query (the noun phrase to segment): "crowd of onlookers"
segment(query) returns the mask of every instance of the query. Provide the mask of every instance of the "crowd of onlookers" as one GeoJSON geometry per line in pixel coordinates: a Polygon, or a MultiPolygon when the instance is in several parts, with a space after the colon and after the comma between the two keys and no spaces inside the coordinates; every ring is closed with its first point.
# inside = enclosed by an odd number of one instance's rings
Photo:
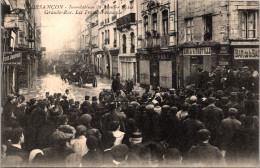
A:
{"type": "Polygon", "coordinates": [[[181,89],[171,89],[164,91],[159,89],[154,92],[147,92],[141,95],[135,91],[123,93],[117,90],[118,83],[114,82],[113,92],[104,92],[97,97],[85,96],[85,101],[81,103],[72,99],[68,89],[64,94],[58,93],[51,95],[47,92],[45,98],[40,100],[32,99],[26,103],[23,95],[9,95],[3,108],[2,117],[2,166],[44,166],[93,167],[101,166],[116,167],[132,166],[137,167],[145,166],[150,167],[162,166],[166,167],[195,166],[225,166],[238,165],[257,166],[259,154],[259,120],[258,116],[259,102],[259,96],[246,86],[230,86],[230,82],[226,87],[218,87],[217,83],[210,85],[200,82],[198,86],[191,85],[181,89]]]}

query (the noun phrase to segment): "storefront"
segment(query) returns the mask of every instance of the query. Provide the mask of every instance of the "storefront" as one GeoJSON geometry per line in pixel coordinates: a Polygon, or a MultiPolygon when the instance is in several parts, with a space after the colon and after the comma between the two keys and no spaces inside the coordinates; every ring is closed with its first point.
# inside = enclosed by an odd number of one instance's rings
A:
{"type": "Polygon", "coordinates": [[[199,46],[189,47],[185,48],[185,47],[182,48],[183,64],[183,70],[184,86],[187,85],[194,83],[195,83],[197,74],[198,74],[198,68],[203,68],[203,70],[205,70],[209,72],[211,72],[212,66],[216,66],[219,65],[217,52],[218,53],[219,51],[219,47],[218,45],[216,46],[199,46]]]}
{"type": "Polygon", "coordinates": [[[246,46],[248,47],[240,46],[232,46],[232,56],[233,54],[232,60],[233,68],[237,69],[241,68],[245,66],[248,66],[251,71],[255,70],[259,71],[259,46],[246,46]]]}
{"type": "Polygon", "coordinates": [[[153,87],[153,88],[157,87],[166,88],[170,88],[174,87],[175,88],[177,87],[176,66],[176,58],[174,52],[157,52],[159,53],[143,54],[138,54],[141,55],[137,58],[141,59],[137,62],[139,62],[139,74],[140,84],[143,85],[149,85],[153,87]]]}
{"type": "Polygon", "coordinates": [[[124,81],[129,79],[134,81],[135,84],[136,82],[136,58],[135,54],[129,54],[126,56],[125,54],[121,54],[120,56],[119,54],[119,66],[120,72],[119,72],[121,75],[121,80],[123,80],[124,81]]]}

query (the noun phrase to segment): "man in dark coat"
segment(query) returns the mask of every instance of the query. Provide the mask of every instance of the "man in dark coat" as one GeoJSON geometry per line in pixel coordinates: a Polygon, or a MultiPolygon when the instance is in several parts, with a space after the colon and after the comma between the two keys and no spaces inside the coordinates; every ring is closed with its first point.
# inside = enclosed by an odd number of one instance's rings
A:
{"type": "Polygon", "coordinates": [[[14,116],[15,108],[14,109],[15,105],[14,104],[15,100],[15,96],[13,95],[8,95],[7,100],[7,101],[4,105],[2,115],[2,120],[3,124],[8,124],[12,116],[14,116]]]}
{"type": "Polygon", "coordinates": [[[182,127],[183,133],[183,140],[180,142],[183,142],[182,147],[184,152],[186,152],[194,145],[196,145],[198,141],[197,140],[196,133],[201,129],[205,128],[204,124],[198,120],[197,119],[198,109],[197,105],[193,105],[189,108],[188,115],[188,119],[184,120],[182,127]]]}
{"type": "Polygon", "coordinates": [[[65,133],[61,131],[55,131],[52,135],[51,137],[53,141],[53,147],[43,149],[44,156],[43,160],[45,161],[47,167],[50,166],[65,166],[65,160],[67,156],[73,153],[74,153],[71,147],[70,142],[70,141],[73,136],[72,134],[65,133]]]}
{"type": "Polygon", "coordinates": [[[82,158],[82,166],[85,167],[97,167],[102,166],[103,160],[103,156],[99,148],[99,141],[96,137],[92,136],[90,136],[87,140],[87,142],[86,143],[89,150],[87,154],[85,154],[82,158]]]}
{"type": "Polygon", "coordinates": [[[209,144],[210,134],[209,130],[205,129],[200,129],[202,130],[198,131],[198,138],[200,142],[198,145],[192,147],[189,151],[188,156],[188,160],[191,165],[197,167],[205,166],[209,167],[217,165],[218,166],[225,166],[225,161],[222,155],[222,154],[218,148],[209,144]]]}
{"type": "Polygon", "coordinates": [[[11,135],[10,140],[11,138],[12,145],[8,145],[7,147],[6,154],[7,158],[9,156],[17,156],[21,157],[24,163],[25,164],[28,160],[28,154],[23,150],[21,145],[24,143],[24,138],[23,129],[21,128],[15,128],[11,131],[11,135]]]}
{"type": "Polygon", "coordinates": [[[89,114],[90,112],[91,105],[89,100],[90,98],[90,96],[85,96],[85,100],[81,105],[80,109],[83,115],[84,114],[89,114]]]}
{"type": "Polygon", "coordinates": [[[221,122],[224,117],[224,115],[223,110],[215,106],[216,99],[213,97],[209,97],[207,100],[209,104],[208,106],[203,109],[203,113],[204,117],[203,118],[203,122],[205,125],[207,129],[209,129],[212,134],[211,137],[210,143],[213,145],[217,145],[217,133],[219,126],[221,122]]]}
{"type": "Polygon", "coordinates": [[[112,89],[115,94],[117,91],[121,89],[120,74],[121,73],[117,73],[115,78],[112,82],[112,89]]]}
{"type": "Polygon", "coordinates": [[[62,99],[64,99],[60,101],[60,105],[62,106],[64,114],[68,115],[69,107],[69,101],[67,100],[67,96],[64,95],[63,97],[62,95],[62,99]]]}
{"type": "Polygon", "coordinates": [[[103,115],[101,119],[101,125],[102,131],[109,131],[110,129],[110,123],[113,121],[119,121],[120,123],[120,128],[124,129],[125,127],[124,121],[125,119],[125,115],[123,115],[117,112],[116,109],[116,105],[115,103],[111,103],[109,108],[110,110],[110,112],[103,115]]]}
{"type": "Polygon", "coordinates": [[[223,119],[220,125],[219,131],[220,133],[220,149],[225,153],[226,150],[232,139],[232,138],[240,128],[241,126],[241,122],[236,119],[235,117],[238,112],[238,110],[234,108],[230,108],[228,112],[229,113],[229,117],[225,119],[223,119]]]}
{"type": "Polygon", "coordinates": [[[207,84],[209,80],[209,73],[201,68],[198,68],[199,74],[199,75],[198,79],[199,77],[198,82],[198,88],[206,88],[207,84]]]}

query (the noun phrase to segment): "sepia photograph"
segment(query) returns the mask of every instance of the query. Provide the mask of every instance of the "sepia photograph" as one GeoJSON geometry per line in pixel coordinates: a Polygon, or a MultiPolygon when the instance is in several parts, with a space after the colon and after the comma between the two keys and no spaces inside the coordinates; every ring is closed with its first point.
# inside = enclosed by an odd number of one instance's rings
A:
{"type": "Polygon", "coordinates": [[[1,0],[1,167],[137,167],[259,167],[259,0],[1,0]]]}

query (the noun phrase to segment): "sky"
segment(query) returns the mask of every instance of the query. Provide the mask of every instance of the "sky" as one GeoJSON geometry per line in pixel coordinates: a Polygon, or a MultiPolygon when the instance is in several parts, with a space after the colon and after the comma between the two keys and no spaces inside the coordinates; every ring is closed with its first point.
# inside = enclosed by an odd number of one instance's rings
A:
{"type": "MultiPolygon", "coordinates": [[[[46,47],[47,51],[54,51],[59,49],[63,47],[64,46],[64,42],[70,41],[76,39],[77,35],[77,31],[76,31],[79,26],[78,22],[80,19],[85,17],[87,15],[81,14],[46,14],[46,11],[50,12],[51,11],[56,12],[60,10],[61,11],[67,10],[68,9],[70,5],[76,6],[85,5],[92,6],[93,1],[87,0],[36,0],[36,5],[41,5],[46,8],[44,9],[36,9],[36,13],[40,14],[41,21],[42,41],[42,47],[46,47]],[[63,9],[48,9],[47,5],[64,5],[64,6],[63,9]],[[66,9],[64,7],[68,7],[66,9]]],[[[76,9],[74,9],[70,10],[74,13],[76,13],[76,9]]]]}

